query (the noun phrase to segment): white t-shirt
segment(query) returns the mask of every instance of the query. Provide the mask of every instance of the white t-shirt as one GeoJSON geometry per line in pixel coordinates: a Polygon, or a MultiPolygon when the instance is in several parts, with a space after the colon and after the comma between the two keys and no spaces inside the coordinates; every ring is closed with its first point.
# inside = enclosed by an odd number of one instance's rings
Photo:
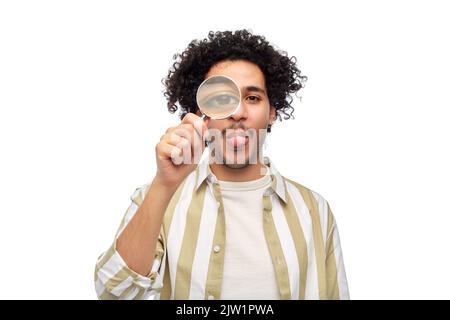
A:
{"type": "Polygon", "coordinates": [[[225,215],[226,235],[223,278],[221,294],[221,299],[280,299],[274,268],[264,234],[263,225],[263,194],[272,181],[267,169],[265,176],[256,180],[241,182],[219,181],[222,195],[225,215]]]}

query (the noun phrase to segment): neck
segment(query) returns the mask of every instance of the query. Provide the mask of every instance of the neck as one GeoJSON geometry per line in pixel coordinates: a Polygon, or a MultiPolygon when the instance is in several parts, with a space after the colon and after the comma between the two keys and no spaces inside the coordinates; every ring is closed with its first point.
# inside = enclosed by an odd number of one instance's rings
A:
{"type": "Polygon", "coordinates": [[[239,182],[255,180],[260,178],[264,175],[265,171],[262,171],[264,165],[259,162],[255,164],[250,164],[242,168],[236,169],[230,168],[222,164],[212,163],[210,165],[211,170],[218,180],[225,181],[232,181],[239,182]]]}

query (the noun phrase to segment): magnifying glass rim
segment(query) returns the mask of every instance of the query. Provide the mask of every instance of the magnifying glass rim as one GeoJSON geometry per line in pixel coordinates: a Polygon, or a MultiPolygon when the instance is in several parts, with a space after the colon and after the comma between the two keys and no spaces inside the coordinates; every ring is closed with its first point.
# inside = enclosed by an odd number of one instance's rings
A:
{"type": "Polygon", "coordinates": [[[202,82],[199,86],[196,93],[196,100],[198,108],[202,114],[203,114],[209,117],[214,120],[218,120],[225,119],[230,117],[238,111],[241,105],[241,97],[242,99],[241,91],[235,80],[228,76],[224,75],[213,75],[202,81],[202,82]],[[198,94],[200,89],[204,83],[210,79],[217,77],[223,77],[228,79],[235,85],[238,90],[239,94],[239,103],[238,105],[232,113],[226,116],[218,118],[212,118],[205,113],[204,113],[200,107],[198,94]]]}

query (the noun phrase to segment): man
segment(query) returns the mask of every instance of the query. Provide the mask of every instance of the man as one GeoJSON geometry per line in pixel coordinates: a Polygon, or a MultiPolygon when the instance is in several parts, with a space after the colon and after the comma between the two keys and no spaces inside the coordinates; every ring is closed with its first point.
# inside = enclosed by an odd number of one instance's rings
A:
{"type": "Polygon", "coordinates": [[[305,78],[295,64],[296,60],[275,49],[263,37],[242,30],[233,32],[210,32],[207,39],[192,42],[177,59],[165,80],[169,111],[173,113],[180,107],[182,121],[178,126],[167,129],[155,148],[157,171],[153,180],[135,191],[131,197],[132,202],[125,215],[111,248],[98,258],[95,273],[95,286],[99,299],[347,299],[349,295],[338,231],[334,217],[326,200],[319,194],[281,175],[269,158],[262,156],[262,146],[265,135],[252,135],[247,132],[270,132],[273,122],[283,114],[287,120],[293,113],[291,94],[302,88],[305,78]],[[218,120],[207,118],[203,121],[195,100],[196,90],[203,80],[216,75],[222,75],[233,79],[241,90],[240,107],[229,118],[218,120]],[[194,141],[210,141],[207,155],[198,165],[194,151],[204,151],[205,145],[194,141]]]}

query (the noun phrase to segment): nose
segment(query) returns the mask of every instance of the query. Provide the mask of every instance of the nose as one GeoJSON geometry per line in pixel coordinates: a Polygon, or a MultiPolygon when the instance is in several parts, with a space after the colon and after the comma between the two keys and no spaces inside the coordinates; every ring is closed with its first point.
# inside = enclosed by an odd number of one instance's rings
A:
{"type": "Polygon", "coordinates": [[[235,113],[230,117],[236,121],[238,121],[242,119],[246,119],[248,116],[248,111],[246,106],[244,102],[242,100],[238,108],[235,112],[235,113]]]}

